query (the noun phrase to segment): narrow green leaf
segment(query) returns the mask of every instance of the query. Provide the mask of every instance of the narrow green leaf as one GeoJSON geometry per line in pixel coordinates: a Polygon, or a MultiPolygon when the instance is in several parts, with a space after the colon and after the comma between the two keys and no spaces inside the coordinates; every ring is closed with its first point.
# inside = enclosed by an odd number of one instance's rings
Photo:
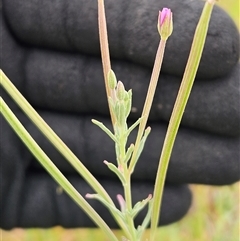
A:
{"type": "Polygon", "coordinates": [[[127,163],[129,161],[134,150],[134,144],[131,144],[127,150],[124,161],[124,163],[127,163]]]}
{"type": "Polygon", "coordinates": [[[137,231],[137,235],[139,241],[140,239],[141,241],[142,237],[144,230],[146,230],[146,229],[149,224],[151,218],[152,210],[153,199],[149,201],[148,204],[148,211],[141,225],[138,226],[137,231]]]}
{"type": "Polygon", "coordinates": [[[133,208],[131,212],[131,216],[134,218],[144,207],[148,204],[152,197],[152,195],[150,195],[145,199],[136,203],[133,208]]]}
{"type": "Polygon", "coordinates": [[[90,120],[101,129],[115,142],[117,142],[117,141],[114,135],[103,123],[98,121],[94,119],[90,120]]]}
{"type": "Polygon", "coordinates": [[[147,127],[141,140],[139,145],[139,149],[138,147],[136,158],[132,164],[132,169],[134,170],[136,164],[142,152],[147,138],[150,133],[151,129],[150,127],[147,127]]]}
{"type": "Polygon", "coordinates": [[[130,127],[127,132],[127,136],[132,132],[135,127],[137,127],[137,126],[141,121],[143,118],[142,116],[141,118],[140,118],[132,125],[130,127]]]}
{"type": "Polygon", "coordinates": [[[125,185],[126,181],[124,176],[122,172],[121,174],[121,171],[113,164],[106,161],[104,161],[104,164],[106,164],[108,168],[118,176],[123,185],[125,185]]]}
{"type": "Polygon", "coordinates": [[[121,218],[124,222],[126,221],[125,218],[124,213],[123,213],[114,206],[109,203],[102,197],[98,194],[86,194],[86,198],[93,199],[95,199],[99,201],[111,211],[111,213],[113,213],[121,218]]]}

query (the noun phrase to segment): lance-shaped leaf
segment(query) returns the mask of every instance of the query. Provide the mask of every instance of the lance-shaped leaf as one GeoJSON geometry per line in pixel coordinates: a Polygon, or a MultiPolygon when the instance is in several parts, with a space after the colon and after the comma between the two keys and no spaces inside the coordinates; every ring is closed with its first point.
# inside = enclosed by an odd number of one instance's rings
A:
{"type": "Polygon", "coordinates": [[[133,208],[131,212],[131,215],[133,219],[146,205],[147,205],[152,198],[152,196],[150,193],[147,198],[143,200],[136,203],[133,208]]]}
{"type": "Polygon", "coordinates": [[[140,154],[141,154],[144,147],[144,145],[149,134],[151,130],[151,128],[149,127],[147,127],[144,132],[144,134],[140,142],[139,149],[138,147],[136,158],[134,161],[133,165],[131,166],[133,167],[132,170],[134,170],[136,164],[138,159],[139,159],[140,154]]]}
{"type": "Polygon", "coordinates": [[[117,164],[120,165],[120,148],[118,143],[115,143],[115,150],[116,156],[117,164]]]}
{"type": "Polygon", "coordinates": [[[105,206],[114,214],[121,218],[124,222],[125,220],[126,222],[124,214],[118,209],[116,207],[109,203],[98,194],[92,194],[88,193],[84,196],[89,199],[94,199],[98,200],[105,206]]]}
{"type": "Polygon", "coordinates": [[[105,164],[109,167],[108,168],[118,176],[124,186],[126,183],[125,178],[123,174],[119,168],[118,168],[113,164],[109,162],[108,163],[105,159],[104,164],[105,164]]]}
{"type": "Polygon", "coordinates": [[[127,136],[132,132],[135,127],[137,127],[137,126],[141,121],[143,118],[143,116],[137,120],[133,125],[131,125],[127,132],[127,136]]]}
{"type": "Polygon", "coordinates": [[[103,123],[98,121],[94,119],[92,119],[92,122],[104,131],[114,142],[118,142],[117,141],[114,135],[103,123]]]}
{"type": "Polygon", "coordinates": [[[131,144],[127,150],[124,160],[124,163],[127,163],[129,161],[134,149],[134,144],[131,144]]]}
{"type": "Polygon", "coordinates": [[[125,99],[124,97],[125,103],[125,108],[126,106],[125,113],[126,119],[129,115],[132,107],[132,90],[130,89],[129,91],[125,93],[125,99]]]}
{"type": "Polygon", "coordinates": [[[143,149],[147,138],[150,133],[151,129],[150,127],[147,127],[141,140],[137,155],[137,159],[138,159],[143,149]]]}
{"type": "Polygon", "coordinates": [[[142,223],[142,225],[139,225],[137,229],[137,240],[140,240],[144,231],[144,229],[145,231],[150,221],[151,217],[152,209],[152,205],[153,199],[151,199],[148,203],[148,211],[142,223]]]}

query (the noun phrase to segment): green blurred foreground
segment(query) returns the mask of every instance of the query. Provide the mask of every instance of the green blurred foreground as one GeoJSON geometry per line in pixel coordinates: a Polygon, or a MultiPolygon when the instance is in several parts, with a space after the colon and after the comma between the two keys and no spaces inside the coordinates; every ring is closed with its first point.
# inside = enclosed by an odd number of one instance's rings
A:
{"type": "MultiPolygon", "coordinates": [[[[194,199],[193,204],[187,216],[179,222],[171,225],[160,228],[157,236],[158,240],[165,241],[240,241],[240,210],[239,206],[240,190],[240,182],[231,186],[219,187],[202,186],[198,185],[192,185],[193,195],[194,199]]],[[[60,227],[56,227],[51,229],[16,229],[9,231],[0,230],[0,241],[97,241],[108,241],[100,229],[69,229],[65,230],[60,227]]],[[[218,3],[231,14],[238,28],[240,27],[239,10],[239,0],[222,0],[218,3]]],[[[121,238],[121,232],[116,230],[116,234],[121,238]]]]}
{"type": "MultiPolygon", "coordinates": [[[[239,228],[240,224],[239,219],[239,198],[240,182],[231,186],[217,187],[195,185],[191,186],[194,198],[193,203],[188,215],[179,222],[174,224],[159,228],[157,237],[157,240],[168,241],[240,241],[240,237],[239,228]]],[[[29,229],[25,230],[21,229],[15,229],[11,231],[6,231],[0,230],[0,241],[108,241],[100,229],[68,229],[66,230],[60,227],[56,227],[51,229],[29,229]]],[[[121,231],[116,231],[119,237],[121,237],[121,231]]]]}

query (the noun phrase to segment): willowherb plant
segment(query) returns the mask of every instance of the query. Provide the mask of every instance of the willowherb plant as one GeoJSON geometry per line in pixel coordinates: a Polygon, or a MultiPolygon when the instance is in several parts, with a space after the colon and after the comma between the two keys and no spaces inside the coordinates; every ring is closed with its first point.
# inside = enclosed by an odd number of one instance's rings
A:
{"type": "MultiPolygon", "coordinates": [[[[139,241],[143,239],[144,230],[151,224],[150,241],[155,240],[155,234],[159,219],[162,196],[165,179],[169,161],[173,146],[184,110],[186,106],[197,71],[206,37],[209,22],[213,6],[216,1],[212,0],[206,1],[205,5],[196,30],[193,41],[190,54],[183,78],[170,120],[159,162],[154,189],[154,193],[133,205],[131,193],[131,176],[143,149],[147,138],[152,128],[146,126],[158,80],[163,58],[166,42],[173,30],[173,19],[171,9],[165,8],[159,12],[157,27],[161,38],[158,47],[147,94],[141,117],[133,124],[129,127],[127,123],[127,119],[131,111],[132,97],[132,90],[126,91],[123,83],[118,81],[111,67],[108,45],[106,22],[104,4],[104,0],[98,0],[99,27],[100,43],[105,83],[108,102],[113,128],[113,132],[107,128],[104,124],[96,120],[91,121],[101,128],[112,140],[115,144],[116,158],[116,163],[111,163],[106,160],[103,162],[109,169],[117,175],[124,189],[124,196],[118,194],[116,197],[119,203],[120,209],[116,207],[113,201],[101,185],[79,160],[52,130],[31,106],[1,70],[1,84],[9,94],[48,139],[90,185],[96,193],[92,194],[86,194],[86,198],[95,198],[102,202],[109,210],[123,231],[125,236],[122,240],[139,241]],[[136,228],[134,224],[134,219],[139,212],[148,205],[148,211],[141,225],[136,228]],[[138,127],[138,132],[135,143],[130,144],[127,148],[127,143],[128,137],[133,129],[138,127]]],[[[56,181],[65,191],[92,219],[106,234],[110,240],[117,240],[117,238],[104,221],[89,204],[85,199],[70,183],[41,149],[35,141],[0,96],[0,110],[4,117],[33,154],[56,181]]]]}

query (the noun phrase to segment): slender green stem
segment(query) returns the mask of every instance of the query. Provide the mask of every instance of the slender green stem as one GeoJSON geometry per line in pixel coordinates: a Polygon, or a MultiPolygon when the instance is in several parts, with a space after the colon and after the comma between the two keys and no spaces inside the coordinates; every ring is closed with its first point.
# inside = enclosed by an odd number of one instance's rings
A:
{"type": "MultiPolygon", "coordinates": [[[[109,102],[109,98],[111,95],[111,90],[109,86],[108,79],[108,73],[110,72],[111,68],[108,39],[107,30],[105,11],[104,0],[98,0],[98,17],[99,31],[100,45],[102,61],[105,84],[105,85],[107,96],[110,113],[112,124],[114,128],[116,121],[109,102]]],[[[127,208],[130,210],[132,209],[131,192],[131,188],[130,175],[129,178],[126,175],[126,179],[127,181],[125,186],[124,184],[124,190],[127,208]]],[[[124,231],[126,236],[130,239],[135,232],[134,223],[132,219],[131,221],[128,217],[128,222],[129,228],[126,227],[123,222],[118,221],[120,226],[122,227],[124,231]]],[[[128,172],[125,168],[125,176],[128,172]]],[[[121,153],[125,152],[125,147],[124,149],[121,153]]]]}
{"type": "Polygon", "coordinates": [[[131,173],[134,171],[134,167],[136,163],[137,159],[137,151],[139,148],[140,142],[144,132],[148,118],[152,104],[154,96],[158,81],[160,71],[162,63],[165,48],[166,42],[166,40],[160,40],[159,46],[156,55],[152,73],[148,90],[146,98],[141,117],[142,119],[139,125],[139,127],[134,150],[132,157],[130,161],[129,169],[131,173]]]}
{"type": "Polygon", "coordinates": [[[117,241],[117,238],[101,217],[98,214],[88,203],[76,189],[72,185],[59,170],[48,157],[38,145],[24,127],[14,114],[1,97],[0,98],[0,111],[4,117],[24,143],[32,153],[39,161],[42,165],[55,180],[65,191],[88,215],[105,233],[109,237],[113,240],[117,241]]]}
{"type": "Polygon", "coordinates": [[[129,232],[131,235],[130,240],[133,241],[137,241],[136,238],[136,232],[134,224],[133,218],[129,215],[132,210],[132,203],[131,184],[131,175],[129,172],[128,167],[126,162],[124,162],[124,161],[126,157],[126,146],[127,140],[126,136],[124,132],[126,132],[125,128],[124,128],[119,132],[123,135],[118,136],[118,140],[117,143],[119,151],[119,153],[117,155],[117,159],[119,160],[119,164],[123,169],[124,182],[123,184],[124,194],[126,206],[126,210],[127,210],[125,214],[126,216],[126,221],[128,228],[129,232]]]}
{"type": "Polygon", "coordinates": [[[189,97],[196,74],[198,68],[202,53],[207,33],[210,18],[213,6],[213,3],[206,2],[201,16],[197,27],[195,33],[188,61],[183,78],[176,101],[173,110],[170,120],[163,147],[159,163],[155,184],[153,199],[153,207],[151,221],[151,227],[150,240],[153,241],[155,237],[155,234],[159,219],[160,211],[161,204],[165,179],[169,161],[174,143],[183,114],[189,97]]]}
{"type": "MultiPolygon", "coordinates": [[[[123,164],[125,165],[125,172],[124,177],[125,175],[126,185],[124,187],[124,193],[126,204],[126,209],[129,211],[133,210],[132,209],[132,202],[131,185],[131,175],[127,167],[127,164],[123,164]]],[[[137,241],[136,238],[136,232],[133,219],[127,212],[127,222],[131,235],[131,241],[137,241]]]]}

